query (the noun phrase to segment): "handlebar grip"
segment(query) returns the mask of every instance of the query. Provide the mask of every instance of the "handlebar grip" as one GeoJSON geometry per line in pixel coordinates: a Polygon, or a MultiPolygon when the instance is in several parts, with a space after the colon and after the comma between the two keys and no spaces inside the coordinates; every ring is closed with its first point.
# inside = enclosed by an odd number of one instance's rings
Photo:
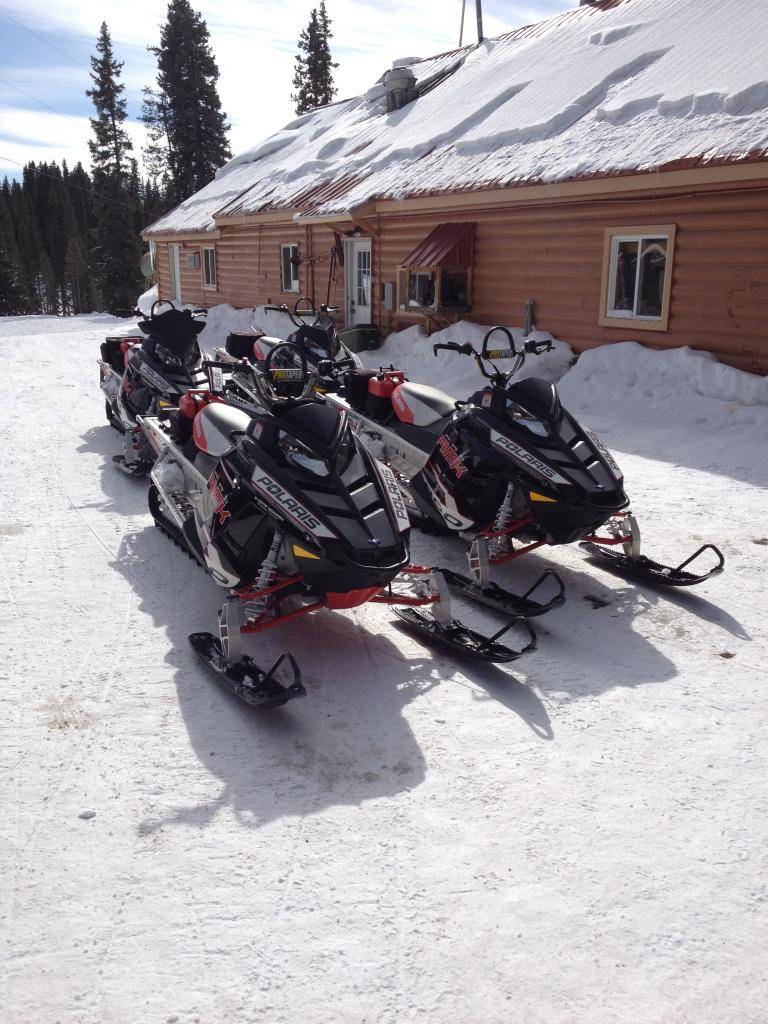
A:
{"type": "Polygon", "coordinates": [[[471,355],[473,350],[471,344],[467,343],[461,345],[454,342],[448,342],[446,343],[435,343],[433,346],[433,355],[437,355],[438,350],[445,350],[458,352],[459,354],[471,355]]]}
{"type": "Polygon", "coordinates": [[[538,341],[535,340],[525,341],[524,346],[525,352],[529,354],[542,354],[540,353],[551,351],[553,347],[551,340],[547,339],[546,340],[538,341]]]}
{"type": "Polygon", "coordinates": [[[264,307],[265,311],[284,312],[289,312],[288,307],[284,305],[278,306],[268,305],[264,307]]]}

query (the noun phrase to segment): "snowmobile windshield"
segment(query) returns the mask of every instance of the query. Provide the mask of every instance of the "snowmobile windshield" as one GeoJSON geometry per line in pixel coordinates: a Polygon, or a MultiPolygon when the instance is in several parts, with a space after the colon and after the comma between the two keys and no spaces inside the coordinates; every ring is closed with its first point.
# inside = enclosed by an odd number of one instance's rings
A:
{"type": "Polygon", "coordinates": [[[339,474],[344,473],[356,451],[355,445],[351,433],[347,432],[333,456],[328,460],[299,440],[286,432],[280,430],[278,440],[279,447],[287,463],[321,478],[327,476],[334,471],[339,474]]]}
{"type": "Polygon", "coordinates": [[[279,431],[278,444],[286,460],[289,464],[320,477],[328,476],[331,471],[326,461],[299,440],[284,431],[279,431]]]}
{"type": "Polygon", "coordinates": [[[154,341],[156,348],[162,346],[170,357],[177,359],[183,364],[188,364],[189,357],[198,351],[197,336],[205,327],[204,322],[194,319],[188,310],[178,310],[174,308],[166,311],[161,314],[139,322],[139,327],[150,341],[154,341]]]}
{"type": "Polygon", "coordinates": [[[549,435],[550,431],[550,426],[539,417],[530,412],[517,402],[507,398],[505,405],[505,413],[508,420],[516,426],[520,426],[539,437],[545,437],[549,435]]]}

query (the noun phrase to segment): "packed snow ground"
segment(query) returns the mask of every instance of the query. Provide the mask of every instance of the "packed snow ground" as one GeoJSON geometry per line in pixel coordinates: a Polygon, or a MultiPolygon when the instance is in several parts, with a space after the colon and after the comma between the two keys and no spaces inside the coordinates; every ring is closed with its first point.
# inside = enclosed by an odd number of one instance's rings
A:
{"type": "MultiPolygon", "coordinates": [[[[650,552],[675,559],[707,539],[722,545],[728,573],[693,592],[662,594],[592,568],[574,548],[551,550],[502,574],[524,585],[546,566],[557,565],[568,586],[568,603],[539,622],[540,650],[510,667],[483,668],[428,649],[396,628],[384,608],[320,615],[286,627],[269,651],[289,646],[302,661],[310,696],[278,712],[257,714],[223,693],[194,659],[185,640],[191,630],[212,627],[221,592],[151,525],[144,485],[113,471],[118,438],[105,424],[95,359],[101,337],[124,324],[102,316],[70,320],[36,317],[0,320],[4,478],[0,519],[4,644],[1,718],[2,1018],[12,1024],[193,1024],[402,1024],[567,1024],[618,1021],[634,1024],[764,1024],[768,999],[768,747],[766,673],[768,415],[763,384],[690,353],[652,354],[636,347],[583,357],[561,382],[568,403],[612,446],[625,473],[650,552]]],[[[414,557],[461,565],[461,547],[414,537],[414,557]]]]}

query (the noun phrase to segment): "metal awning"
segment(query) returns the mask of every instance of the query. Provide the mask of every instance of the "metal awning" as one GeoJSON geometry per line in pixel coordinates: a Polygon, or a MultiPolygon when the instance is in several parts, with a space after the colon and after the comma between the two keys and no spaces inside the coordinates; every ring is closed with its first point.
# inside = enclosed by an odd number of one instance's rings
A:
{"type": "Polygon", "coordinates": [[[442,223],[434,228],[414,250],[402,261],[401,266],[406,267],[419,266],[430,267],[435,266],[472,267],[473,259],[474,239],[476,222],[442,223]]]}

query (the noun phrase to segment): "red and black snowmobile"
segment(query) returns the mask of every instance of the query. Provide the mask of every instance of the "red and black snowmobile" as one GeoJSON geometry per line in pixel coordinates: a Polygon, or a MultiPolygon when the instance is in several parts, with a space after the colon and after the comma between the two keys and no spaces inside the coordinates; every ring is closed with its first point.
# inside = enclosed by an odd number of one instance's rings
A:
{"type": "Polygon", "coordinates": [[[724,555],[712,544],[704,545],[677,566],[667,566],[641,555],[639,530],[624,489],[623,476],[607,447],[562,407],[556,385],[533,377],[512,381],[527,356],[552,348],[550,341],[527,340],[519,351],[509,330],[496,326],[486,334],[480,353],[470,344],[434,344],[434,351],[447,350],[474,358],[488,384],[462,402],[432,387],[411,382],[395,369],[347,373],[340,394],[327,396],[347,412],[361,435],[376,444],[408,493],[413,523],[429,531],[456,532],[470,543],[468,577],[445,570],[448,585],[485,604],[518,614],[536,614],[563,600],[563,589],[543,605],[531,600],[532,590],[519,597],[489,581],[490,569],[541,547],[578,542],[586,554],[612,569],[646,581],[667,586],[692,586],[724,570],[724,555]],[[714,565],[697,575],[689,567],[705,551],[714,555],[714,565]],[[493,360],[513,359],[511,369],[503,372],[493,360]]]}
{"type": "MultiPolygon", "coordinates": [[[[286,342],[266,355],[264,373],[251,369],[262,409],[249,411],[227,403],[227,386],[188,391],[175,411],[138,419],[158,458],[151,472],[150,509],[157,525],[204,567],[210,576],[229,593],[219,616],[219,635],[196,633],[189,638],[195,651],[236,695],[250,704],[279,705],[304,693],[298,667],[291,655],[284,655],[266,672],[242,651],[243,636],[260,633],[321,609],[348,609],[370,602],[391,604],[406,627],[428,640],[491,662],[505,662],[535,648],[535,634],[526,620],[512,618],[490,637],[469,629],[451,615],[449,589],[440,570],[409,564],[409,519],[393,470],[376,461],[352,432],[346,413],[312,393],[316,378],[307,369],[303,353],[286,342]],[[525,633],[526,645],[514,651],[500,640],[515,623],[525,633]],[[285,661],[293,669],[293,681],[285,687],[274,676],[285,661]],[[296,368],[273,368],[285,355],[296,359],[296,368]],[[415,594],[402,588],[416,583],[415,594]]],[[[221,362],[203,364],[211,371],[223,368],[221,362]]]]}
{"type": "Polygon", "coordinates": [[[116,467],[130,476],[145,476],[153,463],[153,453],[139,427],[137,416],[155,414],[163,406],[175,406],[181,396],[190,388],[207,388],[208,377],[203,366],[198,337],[206,325],[203,317],[208,310],[179,310],[166,300],[159,300],[153,303],[149,316],[139,320],[138,327],[146,337],[127,335],[109,337],[101,344],[100,385],[106,399],[106,414],[109,423],[123,435],[124,454],[113,456],[116,467]],[[169,307],[158,311],[163,304],[169,307]]]}

